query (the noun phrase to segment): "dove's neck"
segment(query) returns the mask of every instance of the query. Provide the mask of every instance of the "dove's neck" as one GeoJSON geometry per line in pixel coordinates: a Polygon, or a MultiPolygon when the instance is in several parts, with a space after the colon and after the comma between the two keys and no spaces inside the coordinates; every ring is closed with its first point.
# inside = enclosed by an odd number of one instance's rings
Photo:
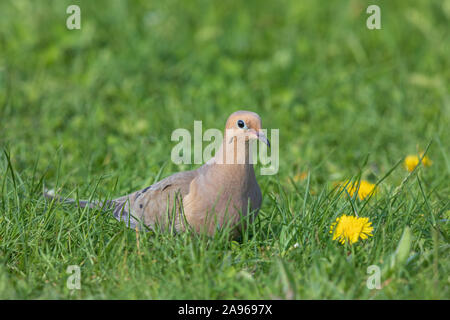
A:
{"type": "Polygon", "coordinates": [[[253,162],[251,157],[252,153],[251,144],[247,141],[238,142],[236,138],[229,140],[225,138],[221,147],[216,154],[211,163],[213,166],[211,173],[215,175],[219,175],[223,177],[223,179],[243,179],[245,180],[254,176],[253,162]]]}
{"type": "Polygon", "coordinates": [[[252,150],[251,143],[250,145],[249,141],[239,140],[236,136],[228,140],[226,135],[221,146],[214,158],[214,162],[217,164],[238,165],[249,166],[253,167],[252,150]]]}

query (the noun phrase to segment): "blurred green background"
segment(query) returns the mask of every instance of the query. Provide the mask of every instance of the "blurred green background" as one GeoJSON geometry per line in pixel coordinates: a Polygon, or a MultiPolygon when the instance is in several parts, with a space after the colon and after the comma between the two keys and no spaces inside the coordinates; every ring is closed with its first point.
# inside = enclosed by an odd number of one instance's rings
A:
{"type": "Polygon", "coordinates": [[[287,174],[299,167],[321,167],[326,182],[330,174],[337,178],[351,173],[369,152],[375,173],[388,169],[403,155],[423,150],[428,142],[436,136],[448,147],[450,52],[448,25],[450,12],[450,1],[417,1],[413,6],[401,1],[379,1],[382,17],[382,30],[367,30],[365,10],[371,1],[328,1],[322,4],[311,1],[103,1],[75,1],[81,8],[82,29],[69,31],[66,27],[66,9],[73,1],[19,1],[2,1],[0,25],[0,102],[1,144],[9,147],[21,169],[30,166],[36,159],[27,155],[41,155],[43,168],[58,150],[62,150],[62,170],[74,172],[69,179],[75,182],[81,176],[120,172],[117,169],[133,167],[136,180],[154,166],[159,166],[170,157],[170,133],[178,127],[192,129],[194,120],[204,120],[203,128],[222,128],[228,115],[235,110],[248,109],[261,114],[265,128],[280,128],[280,169],[287,174]]]}
{"type": "MultiPolygon", "coordinates": [[[[398,1],[297,1],[291,0],[197,1],[51,0],[2,0],[0,4],[0,146],[10,153],[12,166],[27,186],[42,176],[49,187],[63,186],[66,191],[78,189],[81,197],[88,197],[99,180],[97,194],[118,196],[151,184],[165,163],[164,175],[191,168],[187,165],[174,165],[170,160],[171,148],[177,143],[169,141],[172,131],[178,128],[193,129],[193,120],[203,120],[203,128],[223,128],[228,114],[242,108],[256,112],[261,116],[264,128],[280,130],[280,170],[277,175],[258,177],[264,193],[294,190],[288,178],[309,171],[313,193],[361,173],[363,178],[376,182],[406,155],[422,152],[431,141],[428,155],[434,164],[424,172],[427,190],[432,190],[429,200],[439,213],[448,213],[449,180],[449,114],[450,42],[449,38],[450,0],[398,1]],[[81,7],[81,30],[68,30],[66,8],[73,3],[81,7]],[[372,3],[381,7],[381,30],[368,30],[366,9],[372,3]]],[[[401,184],[407,173],[400,165],[380,187],[388,193],[401,184]]],[[[3,244],[6,270],[14,270],[6,252],[11,248],[3,244]]],[[[263,205],[268,212],[272,205],[266,195],[263,205]]],[[[445,289],[436,295],[441,298],[448,293],[448,279],[445,289]]],[[[6,179],[6,161],[4,156],[2,180],[6,179]]],[[[30,197],[39,202],[39,191],[30,197]]],[[[419,290],[412,293],[412,297],[421,297],[419,290]]],[[[249,297],[232,293],[223,296],[249,297]]]]}

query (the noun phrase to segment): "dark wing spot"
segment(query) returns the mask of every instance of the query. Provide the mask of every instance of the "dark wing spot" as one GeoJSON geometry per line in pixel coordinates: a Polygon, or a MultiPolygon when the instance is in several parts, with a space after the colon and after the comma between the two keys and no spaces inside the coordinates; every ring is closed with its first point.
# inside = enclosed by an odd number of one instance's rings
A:
{"type": "Polygon", "coordinates": [[[145,193],[151,186],[147,187],[141,191],[143,192],[141,193],[145,193]]]}
{"type": "Polygon", "coordinates": [[[169,187],[171,186],[171,184],[167,184],[167,185],[163,187],[162,191],[163,191],[169,187]]]}
{"type": "Polygon", "coordinates": [[[143,205],[141,203],[139,207],[142,209],[143,207],[143,205]]]}

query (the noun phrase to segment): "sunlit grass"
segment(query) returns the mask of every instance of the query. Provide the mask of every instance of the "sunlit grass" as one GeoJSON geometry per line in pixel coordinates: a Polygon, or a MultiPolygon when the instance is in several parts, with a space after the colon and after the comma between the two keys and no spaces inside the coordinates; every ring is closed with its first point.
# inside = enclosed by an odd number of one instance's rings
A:
{"type": "Polygon", "coordinates": [[[65,27],[65,8],[74,1],[38,1],[18,0],[0,2],[0,279],[0,298],[201,299],[211,298],[354,299],[449,299],[449,158],[448,39],[449,12],[442,1],[416,1],[414,7],[402,2],[378,1],[382,11],[382,30],[369,31],[365,26],[365,1],[328,1],[326,6],[316,1],[164,1],[77,1],[82,11],[82,30],[68,31],[65,27]],[[109,199],[145,187],[170,174],[197,166],[173,164],[170,160],[172,130],[179,128],[193,129],[193,120],[203,120],[203,129],[223,128],[228,114],[239,109],[249,109],[261,115],[264,128],[280,130],[280,170],[276,176],[257,176],[264,197],[260,215],[238,241],[229,242],[226,230],[209,239],[190,233],[178,235],[130,230],[106,213],[48,202],[42,197],[43,184],[69,197],[109,199]],[[372,236],[352,244],[335,242],[329,228],[343,214],[367,218],[372,224],[372,236]],[[81,266],[81,290],[70,291],[66,286],[68,265],[81,266]],[[368,266],[380,266],[382,290],[369,290],[366,285],[368,266]],[[430,166],[414,164],[412,171],[405,170],[405,157],[424,153],[434,163],[430,166]],[[373,184],[363,197],[358,196],[363,180],[373,184]],[[339,188],[342,181],[349,181],[356,189],[339,188]]]}

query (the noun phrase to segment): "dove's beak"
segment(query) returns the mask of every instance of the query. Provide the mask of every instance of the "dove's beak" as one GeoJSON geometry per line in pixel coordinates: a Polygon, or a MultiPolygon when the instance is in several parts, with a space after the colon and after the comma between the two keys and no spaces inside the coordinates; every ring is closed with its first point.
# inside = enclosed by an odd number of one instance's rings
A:
{"type": "Polygon", "coordinates": [[[258,139],[263,142],[270,148],[270,142],[267,138],[263,132],[263,131],[258,130],[258,131],[252,129],[250,130],[257,138],[258,139]]]}

